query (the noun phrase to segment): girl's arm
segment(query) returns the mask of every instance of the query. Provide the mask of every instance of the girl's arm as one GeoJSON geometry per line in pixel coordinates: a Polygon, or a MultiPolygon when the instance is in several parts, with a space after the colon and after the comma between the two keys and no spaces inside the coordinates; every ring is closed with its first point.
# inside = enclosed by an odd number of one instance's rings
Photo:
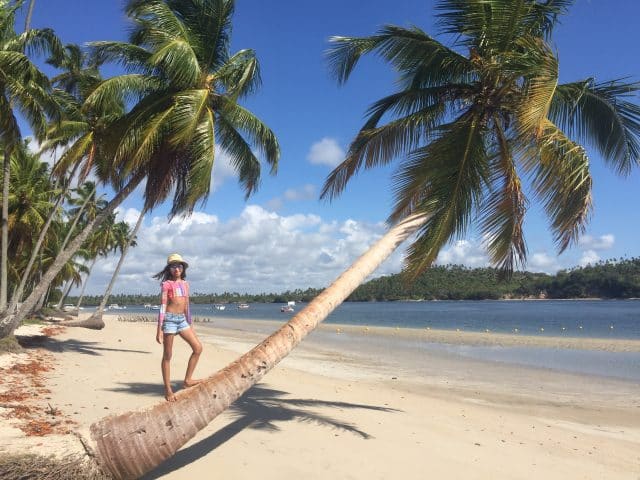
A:
{"type": "Polygon", "coordinates": [[[186,281],[185,283],[186,295],[186,305],[185,314],[187,323],[191,326],[192,322],[190,310],[189,289],[189,285],[186,281]]]}
{"type": "Polygon", "coordinates": [[[165,316],[168,299],[168,286],[167,282],[163,282],[161,286],[161,303],[159,312],[158,317],[158,327],[162,327],[165,316]]]}

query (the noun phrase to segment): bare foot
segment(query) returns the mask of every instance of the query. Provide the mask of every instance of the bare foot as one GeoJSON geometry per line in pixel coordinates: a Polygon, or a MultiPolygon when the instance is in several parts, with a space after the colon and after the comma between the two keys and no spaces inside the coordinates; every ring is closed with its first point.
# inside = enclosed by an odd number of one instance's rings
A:
{"type": "Polygon", "coordinates": [[[193,379],[189,380],[185,380],[183,384],[183,387],[186,388],[192,387],[204,381],[203,379],[193,379]]]}
{"type": "Polygon", "coordinates": [[[175,402],[177,399],[175,395],[172,391],[167,391],[165,394],[165,399],[170,402],[175,402]]]}

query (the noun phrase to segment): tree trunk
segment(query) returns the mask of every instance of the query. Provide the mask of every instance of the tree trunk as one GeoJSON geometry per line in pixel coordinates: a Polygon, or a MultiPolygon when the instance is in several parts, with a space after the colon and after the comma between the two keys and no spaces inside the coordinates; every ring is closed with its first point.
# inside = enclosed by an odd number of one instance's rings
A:
{"type": "Polygon", "coordinates": [[[25,26],[24,31],[27,32],[30,30],[30,26],[35,2],[35,0],[30,0],[28,10],[25,21],[25,26]]]}
{"type": "Polygon", "coordinates": [[[92,316],[83,320],[74,320],[62,322],[59,322],[58,325],[68,327],[79,327],[91,329],[96,330],[100,330],[104,328],[105,324],[102,318],[95,318],[92,314],[92,316]]]}
{"type": "MultiPolygon", "coordinates": [[[[8,212],[9,196],[10,174],[10,149],[5,147],[4,152],[3,171],[2,202],[0,244],[0,312],[5,312],[7,306],[8,288],[8,212]]],[[[8,310],[7,314],[13,313],[8,310]]]]}
{"type": "Polygon", "coordinates": [[[72,287],[74,282],[73,279],[70,279],[67,284],[64,288],[58,303],[57,302],[56,309],[61,310],[66,299],[72,287]]]}
{"type": "Polygon", "coordinates": [[[84,201],[77,213],[62,243],[60,247],[60,251],[64,250],[71,238],[75,229],[85,209],[92,197],[96,192],[97,187],[94,185],[93,193],[92,191],[84,201]]]}
{"type": "Polygon", "coordinates": [[[90,319],[97,321],[102,321],[102,316],[114,285],[129,248],[141,225],[145,214],[145,209],[140,214],[140,215],[134,228],[121,254],[121,256],[107,288],[105,292],[102,300],[96,312],[91,315],[90,319]]]}
{"type": "Polygon", "coordinates": [[[91,426],[92,445],[86,445],[102,469],[117,479],[137,479],[174,455],[176,451],[257,382],[282,359],[309,333],[323,320],[397,248],[399,244],[425,222],[425,216],[412,216],[392,228],[332,284],[287,323],[260,344],[234,362],[194,387],[178,392],[176,402],[163,402],[144,410],[106,417],[91,426]]]}
{"type": "Polygon", "coordinates": [[[6,312],[0,320],[0,339],[12,334],[15,329],[26,316],[34,307],[38,300],[46,291],[50,284],[69,259],[75,254],[82,244],[89,236],[127,197],[138,185],[145,176],[144,172],[138,172],[120,192],[114,197],[100,214],[93,220],[87,224],[82,232],[72,241],[71,241],[66,249],[60,252],[53,263],[45,273],[37,287],[34,289],[24,301],[16,313],[6,312]]]}
{"type": "Polygon", "coordinates": [[[81,292],[76,306],[76,310],[79,311],[80,309],[81,303],[83,299],[87,284],[88,284],[88,280],[90,277],[92,270],[94,267],[97,260],[97,257],[92,260],[91,266],[90,266],[86,277],[83,283],[81,292]]]}

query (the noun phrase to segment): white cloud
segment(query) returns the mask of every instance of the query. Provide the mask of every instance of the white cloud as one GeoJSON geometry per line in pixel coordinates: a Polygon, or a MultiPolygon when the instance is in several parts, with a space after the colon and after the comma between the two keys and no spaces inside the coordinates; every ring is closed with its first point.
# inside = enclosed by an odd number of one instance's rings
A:
{"type": "Polygon", "coordinates": [[[333,168],[339,164],[344,159],[345,154],[335,139],[325,137],[312,145],[306,159],[311,163],[317,165],[325,165],[333,168]]]}
{"type": "MultiPolygon", "coordinates": [[[[159,283],[150,277],[163,268],[167,254],[180,252],[190,264],[188,278],[194,292],[281,292],[289,289],[327,286],[384,233],[386,226],[382,223],[371,224],[353,220],[326,222],[317,215],[305,214],[283,216],[255,205],[248,205],[239,216],[222,222],[215,216],[199,212],[186,219],[176,218],[169,224],[164,217],[146,218],[137,236],[137,247],[130,250],[114,289],[114,293],[155,293],[159,283]]],[[[98,262],[87,287],[89,294],[101,294],[106,286],[118,258],[113,256],[98,262]]],[[[400,271],[402,260],[401,248],[377,270],[376,275],[394,273],[400,271]]]]}
{"type": "Polygon", "coordinates": [[[606,234],[598,237],[594,237],[590,235],[585,235],[581,237],[579,241],[579,245],[586,249],[593,250],[606,250],[612,248],[615,242],[615,236],[612,234],[606,234]]]}
{"type": "Polygon", "coordinates": [[[441,250],[435,262],[441,265],[453,264],[464,265],[473,268],[478,267],[489,266],[489,261],[486,252],[479,243],[466,240],[458,240],[448,248],[441,250]]]}
{"type": "Polygon", "coordinates": [[[125,209],[117,208],[115,212],[116,216],[116,221],[118,222],[123,221],[127,223],[132,229],[137,222],[140,215],[141,211],[135,208],[129,208],[125,209]]]}
{"type": "Polygon", "coordinates": [[[584,267],[590,264],[596,264],[600,259],[599,255],[593,250],[587,250],[585,251],[584,251],[581,258],[579,262],[580,265],[584,267]]]}
{"type": "Polygon", "coordinates": [[[556,272],[561,269],[561,267],[558,261],[557,257],[551,256],[545,252],[538,252],[530,256],[527,263],[526,270],[533,272],[540,272],[552,274],[556,272]]]}
{"type": "Polygon", "coordinates": [[[301,187],[287,189],[282,196],[276,197],[268,201],[265,205],[269,210],[277,212],[283,208],[286,201],[287,202],[302,201],[315,200],[316,196],[316,187],[311,184],[306,184],[301,187]]]}
{"type": "Polygon", "coordinates": [[[306,184],[298,189],[287,189],[283,195],[285,200],[292,201],[310,200],[314,200],[316,196],[316,187],[311,184],[306,184]]]}

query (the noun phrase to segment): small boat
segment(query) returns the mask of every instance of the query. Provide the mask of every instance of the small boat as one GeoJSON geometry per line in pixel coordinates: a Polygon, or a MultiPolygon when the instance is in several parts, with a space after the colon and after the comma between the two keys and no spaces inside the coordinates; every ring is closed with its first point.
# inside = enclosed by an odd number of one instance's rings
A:
{"type": "Polygon", "coordinates": [[[216,310],[222,311],[225,310],[226,306],[222,304],[214,304],[213,307],[216,310]]]}
{"type": "Polygon", "coordinates": [[[111,304],[108,306],[108,310],[115,310],[126,309],[126,306],[119,306],[118,304],[114,303],[115,304],[111,304]]]}
{"type": "Polygon", "coordinates": [[[151,304],[147,303],[142,306],[146,309],[150,309],[151,308],[151,304]]]}
{"type": "Polygon", "coordinates": [[[294,312],[294,308],[290,305],[282,305],[280,311],[283,313],[290,313],[294,312]]]}
{"type": "Polygon", "coordinates": [[[160,308],[160,306],[158,305],[155,305],[151,306],[151,309],[154,310],[159,310],[160,308]]]}
{"type": "Polygon", "coordinates": [[[249,307],[249,305],[245,303],[242,303],[238,304],[237,308],[240,309],[248,309],[249,307]]]}

